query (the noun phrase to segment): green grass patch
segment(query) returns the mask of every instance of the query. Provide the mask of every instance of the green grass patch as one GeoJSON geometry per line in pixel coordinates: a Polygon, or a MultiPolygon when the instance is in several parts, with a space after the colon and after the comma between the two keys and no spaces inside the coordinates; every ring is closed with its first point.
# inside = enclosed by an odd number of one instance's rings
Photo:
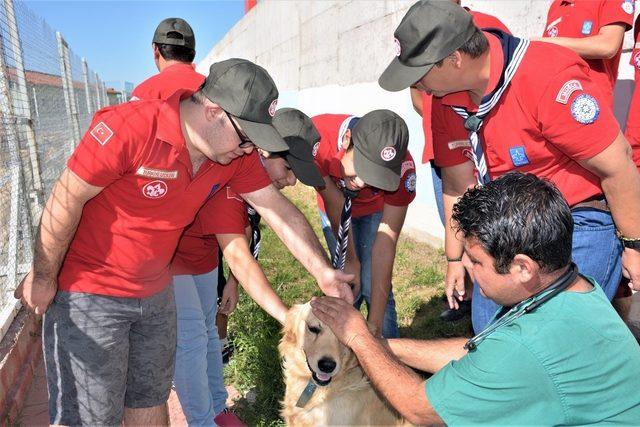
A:
{"type": "MultiPolygon", "coordinates": [[[[280,359],[276,349],[281,335],[278,323],[258,307],[245,293],[241,292],[238,307],[230,317],[229,330],[237,350],[225,372],[226,384],[232,384],[243,394],[250,392],[248,398],[242,398],[236,404],[236,410],[241,419],[251,426],[270,426],[283,424],[279,418],[280,401],[284,393],[280,359]]],[[[401,333],[402,337],[423,338],[432,338],[470,335],[470,323],[467,319],[454,324],[439,322],[438,315],[446,308],[442,297],[443,292],[445,264],[443,251],[403,236],[399,242],[394,269],[394,291],[401,333]]],[[[308,301],[312,296],[321,294],[315,281],[288,251],[271,230],[266,226],[262,226],[263,241],[260,262],[273,287],[287,306],[308,301]]],[[[315,192],[307,187],[299,185],[284,192],[306,216],[325,247],[315,200],[315,192]]]]}

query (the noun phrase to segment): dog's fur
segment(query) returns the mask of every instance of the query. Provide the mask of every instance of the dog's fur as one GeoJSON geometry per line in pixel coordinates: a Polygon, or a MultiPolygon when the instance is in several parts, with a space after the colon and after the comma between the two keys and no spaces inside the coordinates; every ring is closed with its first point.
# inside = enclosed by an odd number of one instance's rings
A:
{"type": "Polygon", "coordinates": [[[282,357],[286,389],[281,411],[281,415],[288,426],[355,425],[394,425],[405,424],[399,415],[378,396],[359,365],[356,357],[350,349],[340,343],[331,330],[320,322],[313,314],[309,304],[293,306],[287,315],[279,350],[282,357]],[[323,375],[318,363],[321,359],[334,361],[336,365],[332,372],[329,384],[317,387],[311,398],[303,408],[296,407],[297,402],[312,376],[310,368],[314,370],[316,375],[323,375]]]}

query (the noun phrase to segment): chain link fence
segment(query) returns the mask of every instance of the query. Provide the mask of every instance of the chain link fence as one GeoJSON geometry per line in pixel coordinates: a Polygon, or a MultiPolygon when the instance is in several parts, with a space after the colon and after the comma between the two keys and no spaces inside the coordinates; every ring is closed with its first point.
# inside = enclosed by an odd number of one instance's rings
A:
{"type": "Polygon", "coordinates": [[[11,295],[19,281],[30,268],[34,235],[46,197],[96,110],[110,104],[105,84],[94,71],[89,68],[86,61],[73,53],[61,34],[52,30],[46,22],[27,8],[24,3],[11,0],[0,0],[0,272],[0,340],[20,306],[11,295]]]}

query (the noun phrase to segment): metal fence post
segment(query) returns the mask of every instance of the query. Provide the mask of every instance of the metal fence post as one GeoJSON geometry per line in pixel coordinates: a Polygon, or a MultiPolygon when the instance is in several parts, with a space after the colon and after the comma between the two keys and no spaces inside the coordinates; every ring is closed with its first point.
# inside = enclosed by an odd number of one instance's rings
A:
{"type": "Polygon", "coordinates": [[[78,111],[73,85],[68,45],[59,32],[56,32],[59,53],[64,95],[67,114],[71,125],[72,133],[70,152],[74,152],[73,151],[80,138],[80,134],[77,110],[78,111]]]}
{"type": "Polygon", "coordinates": [[[88,66],[86,61],[85,58],[82,58],[82,64],[83,76],[85,88],[86,101],[87,105],[87,110],[88,114],[92,114],[93,113],[89,83],[89,77],[88,66]]]}
{"type": "MultiPolygon", "coordinates": [[[[22,245],[23,249],[30,252],[31,246],[31,226],[25,226],[22,238],[19,238],[19,222],[24,226],[31,223],[27,218],[28,214],[21,198],[24,194],[22,166],[20,158],[19,145],[14,113],[8,79],[5,72],[3,41],[0,34],[0,118],[4,129],[8,156],[7,162],[10,172],[10,206],[8,226],[5,230],[8,234],[8,243],[7,266],[0,266],[0,275],[6,276],[11,288],[3,290],[7,298],[11,296],[12,289],[17,284],[18,274],[25,272],[24,269],[29,267],[19,265],[19,246],[22,245]]],[[[12,317],[19,308],[17,301],[5,309],[13,313],[5,315],[12,317]]]]}
{"type": "Polygon", "coordinates": [[[18,86],[15,96],[14,102],[15,108],[14,112],[18,117],[18,124],[19,134],[26,136],[27,148],[30,164],[23,167],[23,172],[28,169],[30,172],[29,197],[31,201],[30,205],[31,215],[35,222],[39,221],[40,216],[43,203],[43,186],[40,171],[40,166],[37,151],[37,146],[33,123],[31,110],[28,97],[28,91],[24,68],[22,46],[16,21],[13,0],[5,0],[5,8],[7,16],[10,43],[13,51],[13,57],[16,63],[17,80],[18,86]]]}
{"type": "Polygon", "coordinates": [[[105,106],[109,106],[110,104],[106,88],[106,85],[104,81],[102,81],[101,84],[102,84],[101,88],[103,100],[104,100],[104,104],[105,106]]]}
{"type": "Polygon", "coordinates": [[[104,107],[104,105],[102,101],[101,88],[101,81],[97,73],[95,74],[96,80],[96,90],[97,108],[100,109],[104,107]]]}

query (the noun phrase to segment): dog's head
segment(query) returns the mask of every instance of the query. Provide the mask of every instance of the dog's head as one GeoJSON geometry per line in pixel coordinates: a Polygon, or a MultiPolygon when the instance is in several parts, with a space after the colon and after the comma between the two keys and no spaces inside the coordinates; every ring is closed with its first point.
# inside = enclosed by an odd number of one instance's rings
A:
{"type": "Polygon", "coordinates": [[[328,385],[335,376],[357,364],[357,359],[349,348],[340,343],[330,328],[323,324],[312,312],[309,303],[302,305],[294,305],[287,314],[283,330],[283,337],[280,346],[281,354],[285,357],[303,358],[315,382],[319,385],[324,386],[328,385]]]}

